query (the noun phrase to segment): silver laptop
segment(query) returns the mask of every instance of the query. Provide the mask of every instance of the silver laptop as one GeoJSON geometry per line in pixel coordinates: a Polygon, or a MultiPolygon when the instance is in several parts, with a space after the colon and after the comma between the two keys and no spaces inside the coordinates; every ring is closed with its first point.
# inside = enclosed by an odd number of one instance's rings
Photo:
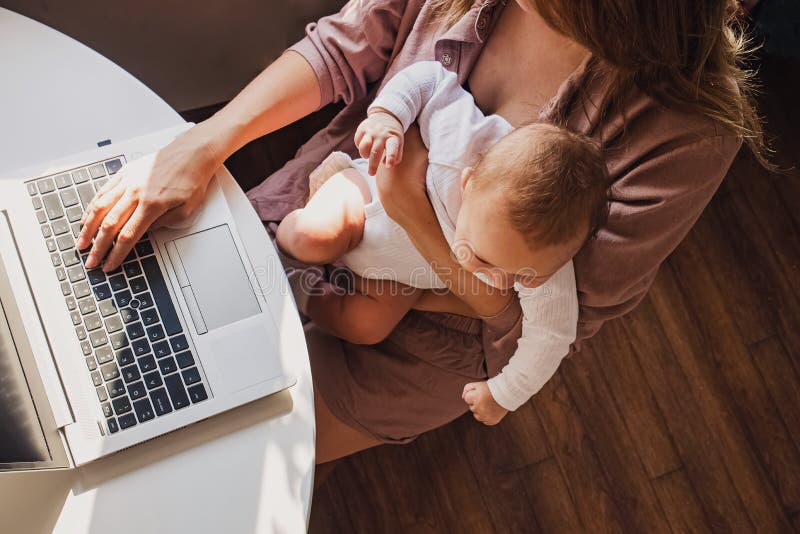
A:
{"type": "Polygon", "coordinates": [[[275,392],[295,384],[282,365],[280,335],[285,305],[275,296],[285,278],[270,240],[242,193],[224,168],[213,178],[198,216],[182,228],[163,228],[144,235],[119,269],[111,273],[84,269],[86,255],[74,247],[81,216],[94,194],[112,175],[161,148],[191,125],[183,126],[108,146],[15,174],[13,179],[0,181],[0,471],[77,466],[275,392]]]}

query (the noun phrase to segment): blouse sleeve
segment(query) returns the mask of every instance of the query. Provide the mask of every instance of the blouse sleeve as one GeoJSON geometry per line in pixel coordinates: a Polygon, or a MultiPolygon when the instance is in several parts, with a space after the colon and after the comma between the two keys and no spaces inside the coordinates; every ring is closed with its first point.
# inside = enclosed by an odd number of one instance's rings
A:
{"type": "Polygon", "coordinates": [[[366,95],[369,85],[381,79],[384,74],[393,50],[402,19],[408,7],[416,2],[405,0],[350,0],[338,13],[321,18],[318,22],[307,24],[305,38],[289,48],[306,59],[316,74],[321,93],[321,107],[336,101],[344,100],[347,104],[366,95]]]}
{"type": "Polygon", "coordinates": [[[735,135],[718,135],[713,137],[672,139],[653,146],[644,154],[634,148],[629,151],[641,154],[636,159],[629,155],[618,160],[618,165],[629,165],[625,172],[615,171],[622,177],[615,181],[610,190],[610,209],[608,221],[574,259],[580,305],[580,315],[576,343],[595,334],[606,320],[625,314],[639,303],[650,286],[660,265],[684,238],[701,214],[726,174],[741,144],[735,135]]]}

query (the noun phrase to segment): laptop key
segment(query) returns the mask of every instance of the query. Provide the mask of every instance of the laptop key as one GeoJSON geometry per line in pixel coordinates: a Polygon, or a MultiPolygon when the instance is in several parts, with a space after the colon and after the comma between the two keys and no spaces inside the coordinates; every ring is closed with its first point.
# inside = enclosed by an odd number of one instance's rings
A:
{"type": "Polygon", "coordinates": [[[108,429],[111,434],[113,434],[119,431],[119,427],[117,421],[112,417],[107,419],[107,423],[108,429]]]}
{"type": "Polygon", "coordinates": [[[66,297],[70,295],[72,291],[70,284],[69,284],[66,280],[61,282],[61,286],[62,295],[66,297]]]}
{"type": "MultiPolygon", "coordinates": [[[[80,299],[91,294],[91,290],[89,285],[86,281],[82,281],[77,283],[73,286],[75,297],[80,299]]],[[[97,298],[101,301],[102,299],[97,298]]]]}
{"type": "Polygon", "coordinates": [[[154,371],[143,375],[144,382],[148,389],[152,389],[160,387],[163,383],[161,376],[158,371],[154,371]]]}
{"type": "Polygon", "coordinates": [[[146,389],[142,381],[138,381],[128,386],[128,394],[130,399],[134,400],[142,398],[146,395],[146,389]]]}
{"type": "Polygon", "coordinates": [[[85,340],[80,342],[81,349],[84,355],[88,356],[92,353],[92,349],[91,344],[88,340],[85,340]]]}
{"type": "Polygon", "coordinates": [[[146,338],[142,338],[132,342],[133,351],[136,356],[141,356],[150,352],[151,351],[150,346],[146,338]]]}
{"type": "Polygon", "coordinates": [[[134,294],[140,293],[148,289],[144,277],[140,276],[129,280],[129,283],[131,290],[134,294]]]}
{"type": "Polygon", "coordinates": [[[175,357],[179,368],[184,369],[194,364],[194,360],[191,352],[187,350],[176,355],[175,357]]]}
{"type": "Polygon", "coordinates": [[[37,182],[39,193],[43,194],[51,192],[55,189],[55,185],[53,179],[49,178],[44,178],[37,182]]]}
{"type": "Polygon", "coordinates": [[[163,341],[156,343],[154,343],[152,347],[155,354],[157,358],[161,358],[167,356],[171,354],[171,350],[167,341],[163,341]]]}
{"type": "Polygon", "coordinates": [[[70,267],[80,263],[80,258],[77,252],[73,249],[62,253],[61,256],[65,266],[70,267]]]}
{"type": "Polygon", "coordinates": [[[185,384],[189,386],[201,381],[201,378],[198,370],[196,367],[192,367],[182,372],[183,379],[185,384]]]}
{"type": "Polygon", "coordinates": [[[125,308],[120,311],[122,321],[126,324],[130,323],[139,319],[138,313],[135,309],[129,308],[125,308]]]}
{"type": "Polygon", "coordinates": [[[40,209],[36,211],[37,222],[38,220],[39,224],[43,224],[47,222],[47,216],[44,210],[40,209]]]}
{"type": "Polygon", "coordinates": [[[133,403],[137,419],[141,423],[145,422],[154,418],[155,414],[152,406],[150,402],[146,397],[142,399],[138,400],[133,403]]]}
{"type": "Polygon", "coordinates": [[[49,224],[42,224],[41,227],[41,231],[44,238],[48,238],[52,236],[52,230],[49,224]]]}
{"type": "Polygon", "coordinates": [[[149,256],[141,260],[142,267],[144,271],[157,307],[162,319],[163,325],[167,335],[171,336],[181,332],[182,328],[173,304],[172,299],[168,291],[161,271],[155,256],[149,256]]]}
{"type": "Polygon", "coordinates": [[[96,392],[99,400],[101,403],[106,401],[107,399],[108,401],[108,395],[105,388],[102,386],[100,386],[96,388],[96,392]]]}
{"type": "Polygon", "coordinates": [[[109,340],[108,336],[104,330],[98,330],[90,333],[90,340],[93,347],[96,348],[103,345],[107,344],[109,340]]]}
{"type": "Polygon", "coordinates": [[[112,406],[111,406],[110,402],[106,402],[102,404],[102,408],[104,416],[108,418],[112,416],[113,414],[112,406]]]}
{"type": "Polygon", "coordinates": [[[171,412],[172,408],[166,391],[163,387],[150,392],[150,399],[157,415],[161,416],[171,412]]]}
{"type": "Polygon", "coordinates": [[[98,301],[105,300],[111,298],[112,294],[110,287],[106,282],[93,286],[93,290],[98,301]]]}
{"type": "Polygon", "coordinates": [[[154,324],[158,322],[158,315],[155,309],[150,309],[146,310],[143,310],[140,315],[143,322],[145,326],[149,326],[154,324]]]}
{"type": "MultiPolygon", "coordinates": [[[[90,371],[95,371],[97,368],[97,364],[93,356],[87,356],[85,359],[87,366],[90,371]]],[[[98,372],[98,376],[100,376],[99,374],[98,372]]],[[[96,384],[94,385],[98,385],[100,384],[96,384]]],[[[102,379],[101,382],[102,384],[102,379]]]]}
{"type": "Polygon", "coordinates": [[[122,331],[111,334],[110,337],[112,347],[116,350],[125,347],[129,344],[127,337],[124,331],[122,331]]]}
{"type": "Polygon", "coordinates": [[[100,302],[98,306],[100,313],[104,318],[115,313],[117,309],[112,299],[107,299],[100,302]]]}
{"type": "Polygon", "coordinates": [[[119,427],[124,430],[125,429],[137,425],[136,419],[133,413],[129,413],[122,416],[118,417],[119,427]]]}
{"type": "Polygon", "coordinates": [[[46,240],[46,245],[49,253],[50,252],[55,252],[57,249],[57,245],[54,239],[50,238],[46,240]]]}
{"type": "Polygon", "coordinates": [[[91,332],[101,327],[103,323],[100,315],[96,313],[92,313],[84,318],[84,324],[88,331],[91,332]]]}
{"type": "Polygon", "coordinates": [[[42,196],[42,199],[45,211],[49,219],[53,220],[64,216],[64,211],[57,193],[50,193],[42,196]]]}
{"type": "Polygon", "coordinates": [[[73,248],[76,245],[72,236],[68,234],[65,235],[62,235],[56,238],[57,247],[61,251],[65,251],[73,248]]]}
{"type": "Polygon", "coordinates": [[[95,285],[105,281],[106,279],[105,273],[100,269],[92,269],[87,272],[87,276],[90,284],[95,285]]]}
{"type": "Polygon", "coordinates": [[[108,181],[108,179],[106,178],[100,178],[102,179],[97,179],[94,184],[97,191],[100,192],[105,185],[108,181]]]}
{"type": "Polygon", "coordinates": [[[117,360],[120,366],[124,366],[129,365],[135,362],[135,358],[132,351],[130,347],[125,347],[117,352],[116,355],[117,360]]]}
{"type": "Polygon", "coordinates": [[[77,190],[81,204],[84,210],[88,207],[95,194],[94,189],[90,183],[85,183],[77,186],[77,190]]]}
{"type": "Polygon", "coordinates": [[[106,175],[105,167],[101,162],[100,164],[96,164],[89,167],[88,171],[91,177],[91,178],[95,179],[100,178],[106,175]]]}
{"type": "Polygon", "coordinates": [[[142,310],[147,309],[153,306],[154,304],[152,297],[149,293],[142,293],[136,296],[139,302],[139,308],[142,310]]]}
{"type": "Polygon", "coordinates": [[[69,173],[64,173],[54,177],[55,184],[57,188],[62,189],[69,186],[73,183],[69,173]]]}
{"type": "Polygon", "coordinates": [[[79,198],[77,192],[73,189],[67,189],[60,192],[60,196],[63,206],[67,208],[77,205],[79,202],[79,198]]]}
{"type": "Polygon", "coordinates": [[[66,214],[67,220],[71,223],[79,222],[83,214],[83,211],[80,206],[72,206],[66,210],[66,214]]]}
{"type": "Polygon", "coordinates": [[[117,415],[123,414],[131,411],[132,407],[129,398],[126,396],[120,396],[112,400],[114,411],[117,415]]]}
{"type": "Polygon", "coordinates": [[[118,172],[122,167],[123,163],[120,158],[116,158],[105,162],[105,166],[107,171],[110,176],[118,172]]]}
{"type": "Polygon", "coordinates": [[[148,339],[152,342],[158,341],[159,340],[164,339],[165,336],[163,328],[160,324],[156,324],[147,328],[148,339]]]}
{"type": "Polygon", "coordinates": [[[79,222],[75,222],[71,225],[70,229],[71,228],[72,235],[74,239],[77,239],[80,234],[81,229],[81,225],[79,222]]]}
{"type": "Polygon", "coordinates": [[[38,194],[37,186],[35,182],[27,182],[26,185],[29,195],[33,196],[38,194]]]}
{"type": "Polygon", "coordinates": [[[151,353],[142,357],[138,360],[138,364],[140,368],[142,373],[146,373],[153,370],[157,368],[155,359],[151,353]]]}
{"type": "Polygon", "coordinates": [[[147,256],[153,254],[154,252],[151,242],[146,240],[138,242],[135,246],[135,248],[139,257],[147,256]]]}
{"type": "Polygon", "coordinates": [[[95,312],[97,309],[96,304],[93,298],[90,296],[79,300],[78,303],[81,314],[86,315],[95,312]]]}
{"type": "Polygon", "coordinates": [[[130,279],[138,276],[142,274],[142,271],[139,265],[139,263],[134,261],[135,262],[130,262],[123,264],[123,269],[128,277],[130,279]]]}
{"type": "Polygon", "coordinates": [[[105,323],[106,329],[109,333],[114,333],[118,331],[122,330],[123,326],[122,321],[120,317],[115,315],[110,317],[106,319],[105,323]]]}
{"type": "Polygon", "coordinates": [[[87,333],[85,329],[86,328],[81,325],[80,325],[75,328],[78,339],[82,341],[87,339],[87,333]]]}
{"type": "Polygon", "coordinates": [[[70,316],[73,323],[73,325],[77,326],[77,325],[81,324],[81,316],[80,311],[77,310],[70,312],[70,316]]]}
{"type": "Polygon", "coordinates": [[[65,281],[67,277],[66,271],[63,267],[59,266],[55,270],[57,277],[59,281],[65,281]]]}
{"type": "Polygon", "coordinates": [[[58,219],[52,222],[51,226],[54,234],[57,236],[69,233],[69,224],[67,220],[63,219],[58,219]]]}
{"type": "Polygon", "coordinates": [[[54,253],[52,254],[51,255],[51,261],[53,266],[55,267],[59,266],[61,262],[61,258],[58,253],[54,253]]]}
{"type": "Polygon", "coordinates": [[[185,350],[189,348],[188,343],[184,335],[180,335],[174,337],[170,339],[170,343],[173,351],[178,352],[185,350]]]}
{"type": "Polygon", "coordinates": [[[122,273],[112,276],[108,278],[112,291],[119,291],[127,289],[127,283],[126,278],[122,273]]]}
{"type": "Polygon", "coordinates": [[[72,178],[76,184],[85,182],[89,180],[89,172],[85,169],[79,169],[72,172],[72,178]]]}
{"type": "Polygon", "coordinates": [[[108,389],[108,393],[111,398],[117,397],[125,392],[125,388],[123,380],[119,379],[116,379],[111,382],[107,383],[106,386],[108,389]]]}
{"type": "Polygon", "coordinates": [[[111,362],[104,365],[100,368],[103,375],[104,380],[108,382],[117,378],[120,376],[119,369],[115,363],[111,362]]]}
{"type": "Polygon", "coordinates": [[[101,374],[97,371],[92,371],[91,376],[94,386],[100,386],[103,384],[103,380],[101,374]]]}
{"type": "Polygon", "coordinates": [[[131,295],[129,291],[125,290],[113,294],[118,307],[121,308],[127,307],[131,300],[131,295]]]}
{"type": "Polygon", "coordinates": [[[114,355],[112,350],[110,346],[104,345],[95,350],[95,357],[97,358],[97,362],[102,365],[108,363],[114,359],[114,355]]]}
{"type": "Polygon", "coordinates": [[[200,402],[207,399],[207,394],[203,384],[197,384],[188,388],[189,397],[191,398],[192,403],[200,402]]]}
{"type": "Polygon", "coordinates": [[[178,410],[189,405],[189,400],[180,377],[177,373],[169,376],[164,377],[165,384],[174,408],[178,410]]]}
{"type": "Polygon", "coordinates": [[[141,377],[137,365],[130,365],[122,368],[121,373],[123,378],[126,383],[130,383],[137,380],[141,377]]]}
{"type": "Polygon", "coordinates": [[[161,359],[158,363],[162,375],[167,375],[176,371],[177,367],[175,360],[171,357],[161,359]]]}
{"type": "Polygon", "coordinates": [[[138,339],[145,336],[145,332],[144,328],[140,322],[136,321],[131,323],[126,326],[126,329],[129,339],[134,340],[138,339]]]}

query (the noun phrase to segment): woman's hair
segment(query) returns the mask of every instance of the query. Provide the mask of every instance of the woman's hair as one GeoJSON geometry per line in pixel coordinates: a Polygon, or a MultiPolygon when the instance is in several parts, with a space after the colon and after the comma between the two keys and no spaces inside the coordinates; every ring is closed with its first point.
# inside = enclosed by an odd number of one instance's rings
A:
{"type": "MultiPolygon", "coordinates": [[[[750,149],[761,165],[773,168],[767,157],[768,150],[753,98],[752,73],[744,65],[749,52],[747,39],[735,16],[738,5],[736,0],[665,0],[656,3],[638,0],[527,0],[551,27],[585,47],[612,68],[601,69],[595,62],[592,74],[608,77],[610,90],[600,108],[603,114],[608,113],[632,88],[638,88],[664,105],[706,116],[735,132],[750,149]]],[[[464,15],[474,4],[473,0],[431,0],[440,20],[450,25],[464,15]]]]}

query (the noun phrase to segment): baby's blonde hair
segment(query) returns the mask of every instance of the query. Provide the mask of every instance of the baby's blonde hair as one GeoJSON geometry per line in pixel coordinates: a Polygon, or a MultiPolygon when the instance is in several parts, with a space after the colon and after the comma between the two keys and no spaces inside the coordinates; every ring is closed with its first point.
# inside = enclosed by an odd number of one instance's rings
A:
{"type": "Polygon", "coordinates": [[[576,239],[584,240],[606,221],[607,213],[607,190],[610,182],[603,155],[598,144],[586,137],[550,124],[534,123],[519,128],[507,135],[486,152],[475,167],[473,180],[475,189],[502,188],[506,201],[506,212],[512,227],[523,235],[532,246],[542,246],[571,242],[576,239]]]}

